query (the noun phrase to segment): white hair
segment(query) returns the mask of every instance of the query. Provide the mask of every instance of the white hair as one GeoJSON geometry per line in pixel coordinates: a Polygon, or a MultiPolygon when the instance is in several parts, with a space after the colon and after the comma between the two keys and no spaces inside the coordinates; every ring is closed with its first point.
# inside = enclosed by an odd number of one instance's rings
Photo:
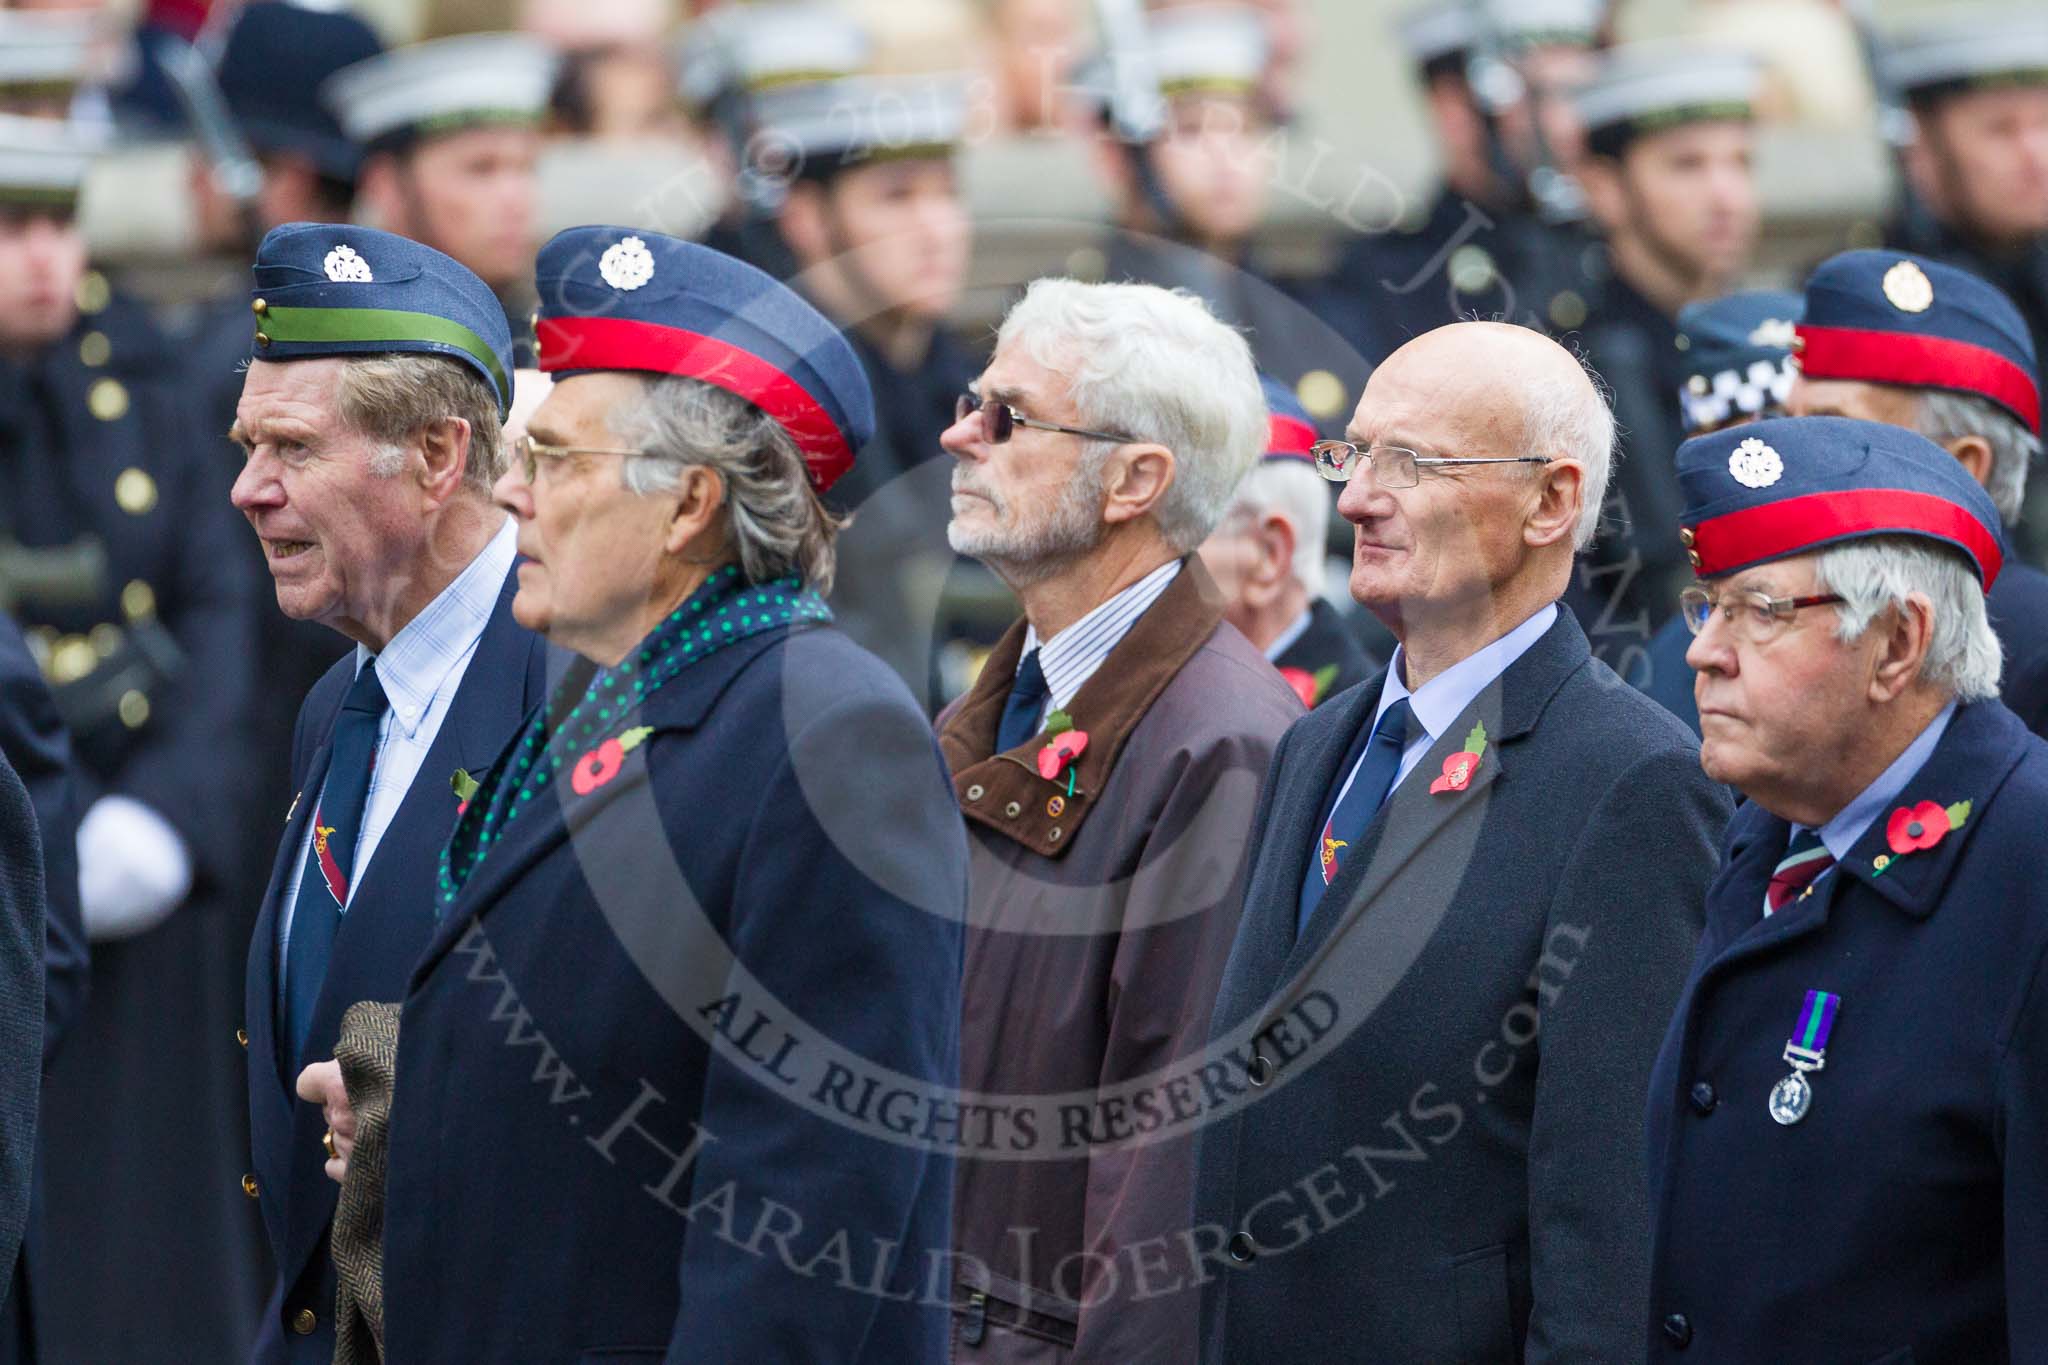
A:
{"type": "Polygon", "coordinates": [[[1260,460],[1239,484],[1226,519],[1242,516],[1256,521],[1271,513],[1284,517],[1295,531],[1295,542],[1290,574],[1313,597],[1320,595],[1324,583],[1326,559],[1325,547],[1331,511],[1330,485],[1305,460],[1260,460]]]}
{"type": "Polygon", "coordinates": [[[1596,535],[1612,469],[1615,440],[1615,421],[1606,385],[1583,356],[1573,355],[1589,382],[1583,386],[1570,383],[1544,387],[1528,394],[1524,402],[1523,427],[1526,453],[1578,459],[1584,467],[1583,500],[1574,540],[1575,549],[1583,550],[1591,545],[1596,535]]]}
{"type": "Polygon", "coordinates": [[[1927,389],[1920,392],[1914,430],[1942,445],[1970,436],[1985,438],[1992,450],[1987,489],[2004,525],[2013,526],[2020,517],[2029,465],[2041,452],[2041,441],[2027,425],[2001,405],[1981,395],[1940,389],[1927,389]]]}
{"type": "Polygon", "coordinates": [[[1218,319],[1196,294],[1141,284],[1088,284],[1062,277],[1034,280],[1001,324],[996,346],[1021,345],[1034,361],[1064,378],[1076,414],[1073,424],[1164,445],[1175,458],[1175,479],[1153,514],[1163,536],[1178,553],[1193,551],[1218,524],[1244,474],[1265,450],[1268,416],[1249,347],[1242,335],[1218,319]]]}
{"type": "Polygon", "coordinates": [[[1921,594],[1931,603],[1932,633],[1920,676],[1954,699],[1966,702],[1997,697],[2002,663],[2002,645],[1988,623],[1984,592],[1969,562],[1960,552],[1912,536],[1878,536],[1840,544],[1821,550],[1815,571],[1819,591],[1836,593],[1846,600],[1838,608],[1837,638],[1848,644],[1859,639],[1878,616],[1888,609],[1903,610],[1910,595],[1921,594]]]}

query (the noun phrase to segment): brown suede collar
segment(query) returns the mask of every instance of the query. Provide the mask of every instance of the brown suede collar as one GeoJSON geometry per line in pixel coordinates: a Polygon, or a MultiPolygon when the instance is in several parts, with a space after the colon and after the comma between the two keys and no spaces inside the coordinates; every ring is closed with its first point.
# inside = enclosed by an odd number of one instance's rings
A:
{"type": "Polygon", "coordinates": [[[1066,707],[1077,729],[1086,732],[1089,742],[1074,768],[1074,791],[1069,795],[1066,773],[1055,782],[1039,775],[1035,760],[1046,742],[1043,734],[1003,754],[993,752],[997,731],[1023,647],[1027,623],[1018,619],[993,649],[972,688],[944,720],[938,738],[965,816],[1045,857],[1058,858],[1069,846],[1102,792],[1128,736],[1185,663],[1212,637],[1224,614],[1220,592],[1192,554],[1163,594],[1135,623],[1066,707]]]}

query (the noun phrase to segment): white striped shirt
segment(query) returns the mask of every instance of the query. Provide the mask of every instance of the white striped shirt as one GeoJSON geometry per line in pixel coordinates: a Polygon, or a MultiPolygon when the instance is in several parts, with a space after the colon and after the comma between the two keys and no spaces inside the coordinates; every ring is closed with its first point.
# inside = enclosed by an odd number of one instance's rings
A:
{"type": "MultiPolygon", "coordinates": [[[[455,579],[393,637],[382,652],[374,655],[359,644],[355,653],[355,673],[373,658],[390,707],[379,723],[378,740],[363,820],[358,836],[348,891],[351,900],[382,836],[408,792],[436,738],[497,601],[516,555],[516,526],[509,517],[487,545],[455,579]]],[[[288,948],[291,922],[314,822],[310,818],[289,872],[279,918],[280,955],[288,948]]],[[[427,774],[428,778],[446,787],[450,774],[427,774]]],[[[447,811],[452,829],[455,802],[451,793],[447,811]]],[[[317,805],[319,793],[301,793],[317,805]]]]}
{"type": "Polygon", "coordinates": [[[1034,627],[1029,627],[1018,664],[1036,648],[1049,691],[1048,711],[1063,710],[1145,611],[1162,595],[1183,566],[1177,558],[1167,562],[1086,613],[1083,617],[1041,644],[1034,627]]]}

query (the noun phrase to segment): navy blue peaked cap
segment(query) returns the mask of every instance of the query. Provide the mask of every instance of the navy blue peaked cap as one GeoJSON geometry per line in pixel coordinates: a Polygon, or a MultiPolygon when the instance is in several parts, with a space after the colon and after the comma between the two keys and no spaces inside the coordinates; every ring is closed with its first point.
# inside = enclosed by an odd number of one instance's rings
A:
{"type": "Polygon", "coordinates": [[[1677,318],[1686,381],[1680,397],[1687,433],[1694,434],[1740,418],[1774,414],[1785,403],[1794,374],[1791,361],[1795,325],[1801,314],[1803,299],[1794,292],[1758,290],[1747,291],[1685,305],[1677,318]]]}
{"type": "Polygon", "coordinates": [[[470,365],[492,387],[502,418],[510,408],[512,363],[510,331],[497,298],[478,276],[447,255],[412,240],[372,228],[294,222],[271,229],[259,244],[254,269],[255,356],[272,361],[317,357],[403,353],[441,354],[470,365]]]}
{"type": "Polygon", "coordinates": [[[560,377],[602,369],[684,376],[714,384],[751,402],[785,427],[803,453],[812,483],[821,493],[844,474],[875,429],[872,391],[858,357],[835,325],[793,290],[757,268],[709,247],[643,229],[590,225],[564,230],[540,249],[536,272],[540,304],[535,323],[541,369],[560,377]]]}
{"type": "Polygon", "coordinates": [[[1693,438],[1680,445],[1675,461],[1684,502],[1680,536],[1696,575],[1709,579],[1854,539],[1891,535],[1918,536],[1950,547],[1967,556],[1987,592],[2000,570],[2006,552],[1999,517],[1989,495],[1948,451],[1917,433],[1887,424],[1833,417],[1773,418],[1693,438]]]}
{"type": "Polygon", "coordinates": [[[1940,388],[1983,396],[2003,406],[2037,433],[2042,429],[2037,358],[2027,324],[2015,304],[1996,287],[1966,270],[1901,251],[1857,250],[1839,254],[1820,264],[1808,281],[1796,346],[1801,372],[1811,378],[1940,388]]]}

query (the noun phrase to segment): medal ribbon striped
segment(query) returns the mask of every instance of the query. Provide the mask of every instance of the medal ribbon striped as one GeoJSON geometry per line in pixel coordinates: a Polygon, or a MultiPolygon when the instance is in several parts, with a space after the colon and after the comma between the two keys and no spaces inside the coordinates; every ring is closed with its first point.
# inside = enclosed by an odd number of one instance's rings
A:
{"type": "Polygon", "coordinates": [[[1806,994],[1805,1001],[1791,1042],[1805,1051],[1820,1053],[1825,1050],[1840,1003],[1840,996],[1825,991],[1809,990],[1806,994]]]}

